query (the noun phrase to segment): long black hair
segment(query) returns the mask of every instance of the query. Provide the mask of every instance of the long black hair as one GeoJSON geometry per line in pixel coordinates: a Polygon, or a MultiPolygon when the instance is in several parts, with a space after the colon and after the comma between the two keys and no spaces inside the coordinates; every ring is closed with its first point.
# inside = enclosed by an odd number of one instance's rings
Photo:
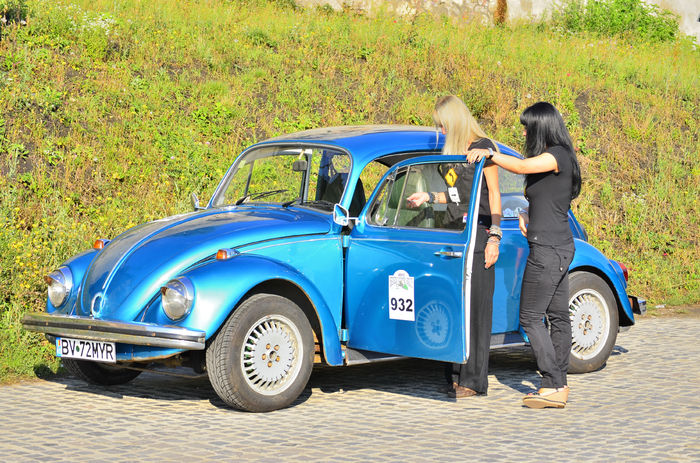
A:
{"type": "Polygon", "coordinates": [[[571,199],[578,197],[581,189],[581,183],[580,168],[573,147],[570,135],[561,115],[553,105],[547,102],[538,102],[524,110],[520,117],[520,121],[526,131],[526,140],[525,153],[527,157],[537,156],[545,152],[550,147],[558,145],[563,146],[571,153],[572,167],[572,182],[571,199]]]}

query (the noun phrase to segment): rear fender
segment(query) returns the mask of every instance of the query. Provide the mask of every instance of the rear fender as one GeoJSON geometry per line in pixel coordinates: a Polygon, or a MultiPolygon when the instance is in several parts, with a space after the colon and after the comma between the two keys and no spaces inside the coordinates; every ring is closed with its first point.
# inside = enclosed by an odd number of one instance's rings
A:
{"type": "MultiPolygon", "coordinates": [[[[251,292],[255,292],[255,288],[263,284],[268,292],[275,287],[275,281],[285,282],[282,286],[293,284],[306,296],[318,320],[310,320],[311,324],[319,327],[326,362],[331,365],[341,365],[343,361],[338,329],[327,304],[313,283],[285,263],[264,257],[244,254],[236,256],[228,260],[216,260],[188,271],[184,275],[192,281],[195,294],[191,313],[178,325],[187,328],[205,331],[207,341],[217,332],[238,304],[251,292]]],[[[159,299],[156,305],[158,310],[149,310],[149,315],[155,315],[158,320],[148,320],[160,324],[173,324],[162,312],[159,299]]],[[[280,288],[282,295],[285,289],[280,288]]]]}
{"type": "Polygon", "coordinates": [[[615,296],[618,306],[620,325],[625,326],[633,325],[635,322],[632,308],[626,290],[627,284],[618,265],[618,268],[599,251],[587,242],[575,239],[575,243],[576,251],[572,262],[569,268],[569,272],[582,271],[587,271],[596,274],[602,278],[607,282],[615,296]]]}

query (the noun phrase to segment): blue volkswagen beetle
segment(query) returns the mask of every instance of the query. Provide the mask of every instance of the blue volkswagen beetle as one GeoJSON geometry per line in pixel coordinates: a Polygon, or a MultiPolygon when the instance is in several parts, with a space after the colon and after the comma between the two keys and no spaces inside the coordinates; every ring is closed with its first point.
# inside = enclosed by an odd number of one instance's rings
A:
{"type": "MultiPolygon", "coordinates": [[[[129,229],[112,240],[98,239],[92,249],[70,259],[46,277],[48,292],[46,313],[28,313],[22,321],[27,329],[47,334],[68,371],[89,382],[106,385],[126,383],[150,365],[164,362],[192,367],[197,372],[206,372],[215,391],[228,405],[248,411],[268,411],[288,406],[304,389],[315,361],[338,367],[405,356],[464,363],[469,355],[470,274],[482,164],[467,165],[472,190],[460,193],[464,216],[461,224],[448,219],[444,204],[428,204],[409,209],[406,198],[416,191],[447,191],[446,171],[465,160],[463,156],[441,156],[443,137],[431,128],[395,126],[358,126],[316,129],[270,139],[249,147],[232,163],[205,208],[193,197],[194,212],[157,220],[129,229]]],[[[611,353],[618,331],[634,325],[634,312],[643,313],[645,302],[626,295],[626,267],[607,258],[587,242],[585,230],[569,213],[577,251],[570,268],[570,311],[573,330],[571,372],[588,372],[602,367],[611,353]]],[[[517,212],[528,204],[522,193],[523,178],[501,170],[503,240],[496,271],[493,311],[492,347],[523,345],[528,341],[518,323],[519,290],[529,247],[518,229],[517,212]]],[[[519,157],[515,151],[501,144],[502,152],[519,157]]]]}

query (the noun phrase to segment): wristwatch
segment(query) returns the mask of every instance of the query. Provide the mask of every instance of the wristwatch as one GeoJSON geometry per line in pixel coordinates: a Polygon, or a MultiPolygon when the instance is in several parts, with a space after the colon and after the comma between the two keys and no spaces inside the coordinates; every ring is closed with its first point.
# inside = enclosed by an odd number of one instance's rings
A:
{"type": "Polygon", "coordinates": [[[428,204],[434,204],[435,202],[435,196],[433,192],[428,192],[429,196],[428,204]]]}

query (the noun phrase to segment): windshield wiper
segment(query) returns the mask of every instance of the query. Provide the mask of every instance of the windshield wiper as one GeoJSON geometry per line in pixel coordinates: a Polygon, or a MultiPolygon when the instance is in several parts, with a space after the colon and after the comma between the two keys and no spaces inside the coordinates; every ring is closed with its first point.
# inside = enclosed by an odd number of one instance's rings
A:
{"type": "Polygon", "coordinates": [[[293,204],[299,202],[301,202],[301,197],[300,197],[293,199],[293,200],[282,203],[282,207],[285,208],[287,208],[293,204]]]}
{"type": "Polygon", "coordinates": [[[327,209],[331,209],[334,207],[335,203],[325,200],[316,200],[312,201],[309,201],[303,204],[321,207],[322,208],[327,209]]]}
{"type": "Polygon", "coordinates": [[[246,195],[238,199],[235,203],[235,205],[239,205],[249,200],[255,200],[260,199],[271,196],[275,194],[282,193],[288,191],[287,189],[275,189],[277,190],[272,190],[256,193],[246,195]]]}

